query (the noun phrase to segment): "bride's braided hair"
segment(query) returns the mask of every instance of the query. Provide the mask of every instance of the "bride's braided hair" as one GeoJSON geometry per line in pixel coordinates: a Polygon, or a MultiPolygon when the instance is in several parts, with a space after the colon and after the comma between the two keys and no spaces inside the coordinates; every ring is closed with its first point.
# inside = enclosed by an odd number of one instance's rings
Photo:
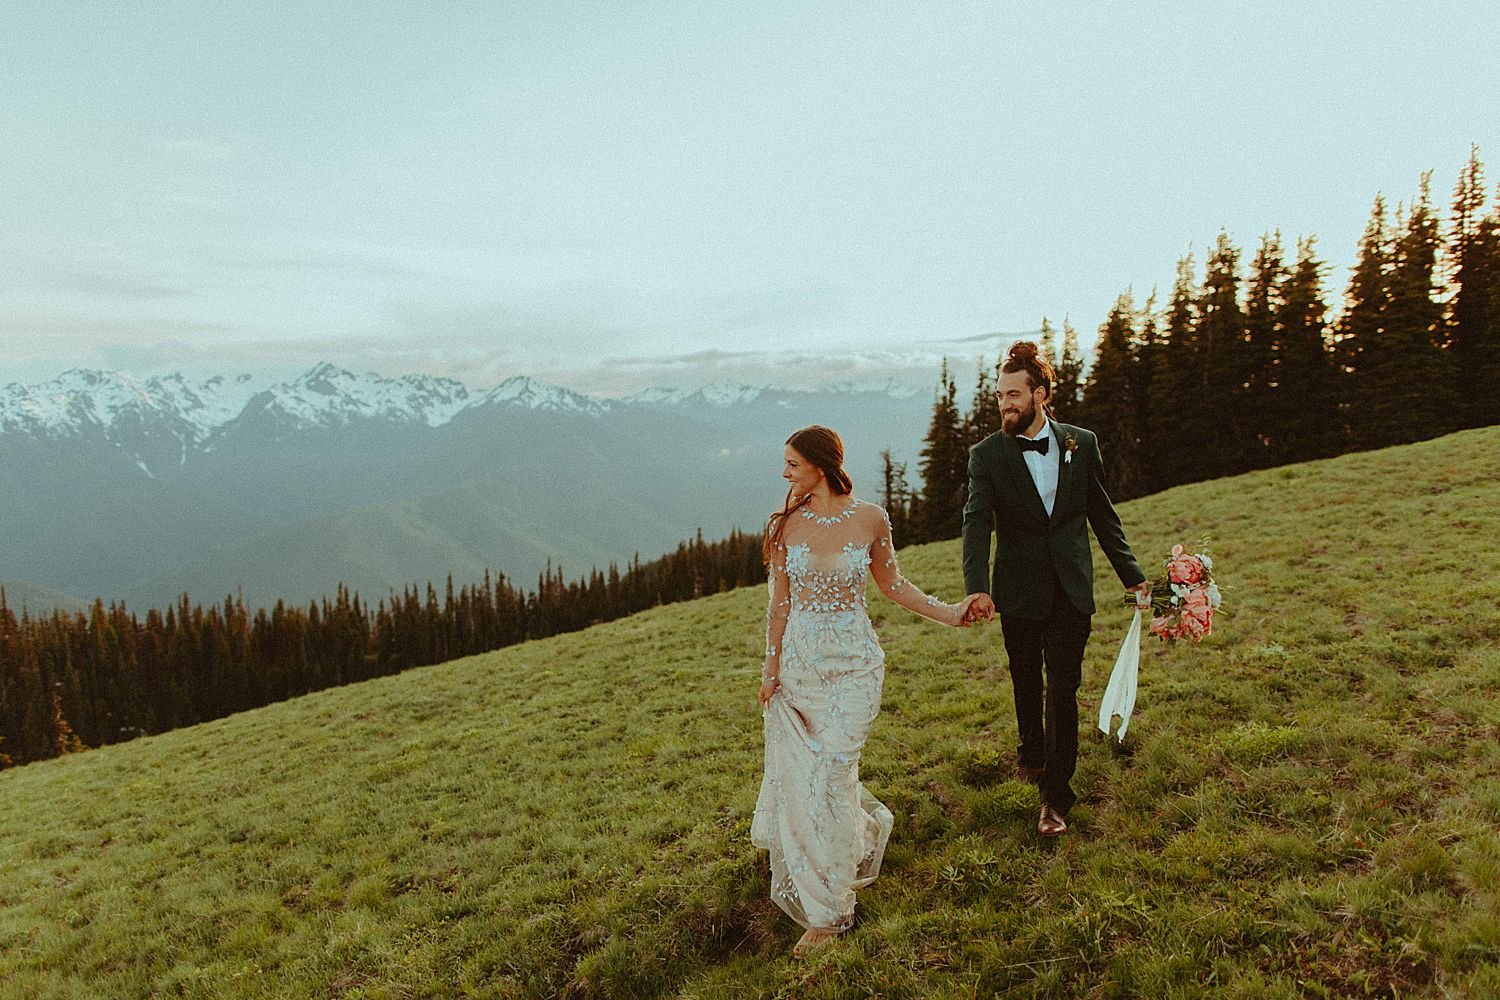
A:
{"type": "MultiPolygon", "coordinates": [[[[852,492],[852,481],[843,468],[844,451],[841,439],[833,429],[819,425],[812,425],[795,432],[785,442],[807,461],[823,472],[832,493],[836,496],[846,496],[852,492]]],[[[794,500],[794,489],[789,489],[783,510],[772,514],[763,545],[763,559],[769,565],[772,560],[772,553],[780,546],[786,523],[791,514],[807,505],[811,499],[811,493],[801,495],[794,500]]]]}

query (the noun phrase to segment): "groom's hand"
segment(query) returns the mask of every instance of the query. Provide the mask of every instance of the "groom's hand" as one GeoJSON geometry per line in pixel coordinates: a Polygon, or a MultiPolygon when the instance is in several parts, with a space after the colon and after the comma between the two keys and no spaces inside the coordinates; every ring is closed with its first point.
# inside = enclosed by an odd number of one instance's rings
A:
{"type": "Polygon", "coordinates": [[[1152,588],[1149,580],[1140,583],[1132,587],[1126,588],[1128,592],[1134,593],[1137,605],[1143,607],[1150,605],[1150,597],[1152,588]]]}
{"type": "Polygon", "coordinates": [[[983,592],[969,595],[971,602],[965,617],[966,621],[970,623],[981,620],[992,621],[995,616],[995,606],[990,595],[983,592]]]}

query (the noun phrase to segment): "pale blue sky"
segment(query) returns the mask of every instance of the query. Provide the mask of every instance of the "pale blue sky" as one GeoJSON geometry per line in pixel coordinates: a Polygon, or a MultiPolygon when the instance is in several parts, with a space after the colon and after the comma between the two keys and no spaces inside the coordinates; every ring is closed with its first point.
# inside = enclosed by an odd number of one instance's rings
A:
{"type": "Polygon", "coordinates": [[[39,380],[76,365],[136,371],[295,370],[326,359],[360,371],[449,373],[480,387],[523,372],[595,392],[726,378],[910,373],[936,353],[994,355],[1000,333],[1070,316],[1088,341],[1119,291],[1169,285],[1179,255],[1209,246],[1222,226],[1248,251],[1265,229],[1317,234],[1337,292],[1376,191],[1395,201],[1415,195],[1421,171],[1433,168],[1435,199],[1444,207],[1472,142],[1500,168],[1500,76],[1492,65],[1500,4],[1410,4],[1208,3],[580,3],[72,2],[6,3],[0,66],[0,382],[39,380]],[[858,356],[843,368],[812,359],[825,355],[858,356]]]}

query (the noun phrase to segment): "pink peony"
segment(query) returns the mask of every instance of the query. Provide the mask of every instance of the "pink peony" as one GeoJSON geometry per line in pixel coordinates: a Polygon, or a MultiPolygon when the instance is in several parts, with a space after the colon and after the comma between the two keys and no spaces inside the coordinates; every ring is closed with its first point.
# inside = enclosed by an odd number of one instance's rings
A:
{"type": "Polygon", "coordinates": [[[1169,582],[1180,584],[1196,584],[1204,578],[1204,570],[1201,562],[1194,556],[1190,554],[1182,554],[1177,551],[1182,546],[1174,546],[1174,556],[1168,561],[1167,568],[1169,582]]]}
{"type": "Polygon", "coordinates": [[[1150,625],[1150,631],[1163,640],[1168,640],[1175,637],[1175,631],[1173,628],[1172,618],[1168,616],[1159,616],[1152,619],[1150,625]]]}
{"type": "Polygon", "coordinates": [[[1205,587],[1195,587],[1182,597],[1181,612],[1183,629],[1196,640],[1210,634],[1213,611],[1205,587]]]}
{"type": "Polygon", "coordinates": [[[1211,603],[1205,586],[1195,586],[1188,589],[1180,598],[1181,605],[1184,610],[1193,609],[1211,609],[1211,603]]]}

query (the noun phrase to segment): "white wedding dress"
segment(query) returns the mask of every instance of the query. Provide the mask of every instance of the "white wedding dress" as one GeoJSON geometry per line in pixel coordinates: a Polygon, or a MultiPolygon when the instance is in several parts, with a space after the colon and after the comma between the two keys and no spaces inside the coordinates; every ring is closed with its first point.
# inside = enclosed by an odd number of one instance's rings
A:
{"type": "Polygon", "coordinates": [[[768,662],[779,657],[780,683],[764,713],[765,771],[751,827],[751,842],[770,853],[771,897],[795,922],[809,929],[845,930],[853,923],[856,891],[875,879],[893,823],[892,813],[859,782],[860,755],[880,704],[885,658],[867,613],[865,598],[867,572],[885,595],[909,610],[943,624],[958,625],[960,609],[924,594],[900,575],[884,509],[849,497],[840,513],[825,518],[805,508],[792,514],[772,558],[769,577],[768,662]]]}

